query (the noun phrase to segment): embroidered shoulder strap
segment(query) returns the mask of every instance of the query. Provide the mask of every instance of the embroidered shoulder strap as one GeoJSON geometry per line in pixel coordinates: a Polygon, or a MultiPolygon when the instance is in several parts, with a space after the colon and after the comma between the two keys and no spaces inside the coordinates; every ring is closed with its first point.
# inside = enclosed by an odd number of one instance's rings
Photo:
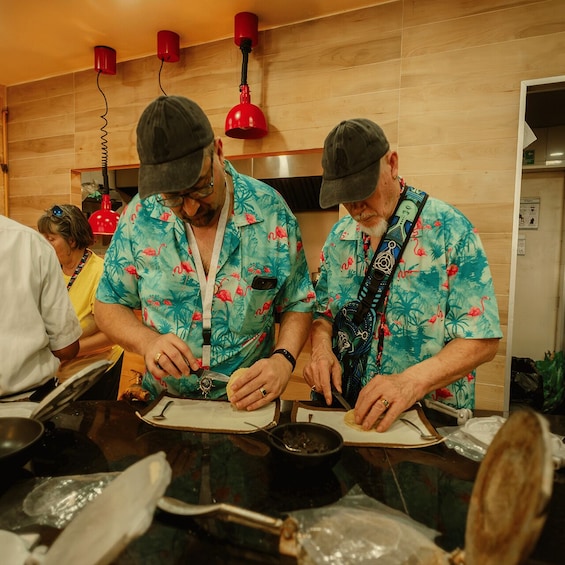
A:
{"type": "Polygon", "coordinates": [[[376,250],[359,291],[358,298],[342,306],[335,316],[333,327],[333,350],[343,369],[342,384],[345,397],[353,407],[359,394],[374,331],[375,323],[384,298],[399,260],[406,246],[421,211],[427,199],[427,193],[407,186],[398,203],[386,233],[381,240],[376,250]]]}
{"type": "Polygon", "coordinates": [[[366,315],[369,310],[378,311],[378,306],[390,283],[391,277],[406,246],[418,218],[428,196],[426,192],[407,186],[398,203],[386,233],[381,240],[361,285],[358,295],[359,304],[353,320],[358,324],[366,315]]]}

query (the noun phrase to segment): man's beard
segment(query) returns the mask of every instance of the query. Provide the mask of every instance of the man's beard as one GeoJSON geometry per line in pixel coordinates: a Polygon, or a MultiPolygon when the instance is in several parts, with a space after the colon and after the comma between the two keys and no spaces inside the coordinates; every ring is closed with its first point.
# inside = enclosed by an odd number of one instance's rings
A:
{"type": "Polygon", "coordinates": [[[202,205],[198,211],[196,215],[191,217],[187,216],[183,211],[180,216],[183,221],[194,227],[206,227],[214,223],[214,221],[221,211],[215,208],[209,206],[203,209],[202,205]]]}
{"type": "Polygon", "coordinates": [[[379,241],[386,232],[388,228],[388,223],[384,219],[380,219],[377,224],[371,226],[367,226],[360,224],[361,231],[365,233],[370,236],[373,241],[379,241]]]}

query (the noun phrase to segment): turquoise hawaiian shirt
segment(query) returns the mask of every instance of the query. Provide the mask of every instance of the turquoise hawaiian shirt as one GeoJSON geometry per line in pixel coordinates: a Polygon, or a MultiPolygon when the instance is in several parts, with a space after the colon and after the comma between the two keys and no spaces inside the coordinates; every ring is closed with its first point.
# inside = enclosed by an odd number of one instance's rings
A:
{"type": "MultiPolygon", "coordinates": [[[[488,262],[478,234],[466,217],[452,206],[430,197],[425,205],[391,281],[384,321],[377,323],[362,385],[366,384],[375,374],[396,374],[440,351],[447,342],[456,338],[502,338],[496,298],[488,262]],[[383,336],[381,364],[377,363],[379,325],[383,336]]],[[[331,322],[342,305],[355,299],[372,256],[370,249],[366,252],[365,237],[356,221],[347,214],[336,223],[326,241],[321,255],[321,275],[316,287],[317,300],[315,317],[326,317],[331,322]]],[[[474,408],[475,396],[475,375],[473,371],[452,384],[433,393],[430,397],[460,408],[474,408]]]]}
{"type": "MultiPolygon", "coordinates": [[[[226,160],[226,172],[234,178],[234,212],[228,219],[220,256],[212,305],[211,369],[229,375],[238,368],[252,365],[255,361],[270,355],[274,342],[275,323],[274,312],[312,312],[315,297],[304,252],[298,223],[281,196],[273,189],[260,181],[240,174],[226,160]],[[273,288],[257,289],[252,287],[255,277],[269,278],[273,288]]],[[[141,310],[143,323],[163,334],[174,333],[186,342],[195,356],[202,359],[202,304],[200,287],[195,264],[186,233],[184,223],[152,196],[141,201],[137,195],[122,213],[117,230],[105,255],[104,270],[97,292],[97,299],[106,303],[114,303],[141,310]]],[[[179,379],[168,377],[158,380],[148,373],[143,378],[143,386],[154,398],[165,389],[175,395],[200,397],[198,378],[193,375],[179,379]]],[[[208,396],[212,398],[224,396],[226,384],[218,381],[208,396]]]]}

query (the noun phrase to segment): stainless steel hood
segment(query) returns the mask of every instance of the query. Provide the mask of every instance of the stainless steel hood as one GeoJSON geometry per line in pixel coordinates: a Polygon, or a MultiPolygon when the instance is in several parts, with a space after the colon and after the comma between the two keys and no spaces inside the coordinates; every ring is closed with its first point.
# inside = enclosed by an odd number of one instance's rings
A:
{"type": "Polygon", "coordinates": [[[285,199],[293,212],[316,211],[321,211],[319,204],[319,195],[322,175],[321,156],[321,151],[288,154],[273,156],[263,156],[247,158],[228,158],[237,171],[261,180],[276,189],[285,199]]]}

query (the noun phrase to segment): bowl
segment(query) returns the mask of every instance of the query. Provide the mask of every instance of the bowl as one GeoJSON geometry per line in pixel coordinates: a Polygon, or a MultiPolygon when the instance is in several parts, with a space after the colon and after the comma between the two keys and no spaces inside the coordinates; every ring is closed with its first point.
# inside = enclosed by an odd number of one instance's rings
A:
{"type": "Polygon", "coordinates": [[[34,446],[38,443],[44,433],[44,426],[41,421],[30,418],[13,416],[15,417],[0,417],[0,468],[15,468],[25,465],[31,457],[34,446]]]}
{"type": "Polygon", "coordinates": [[[270,431],[278,440],[269,435],[269,441],[274,453],[279,460],[292,466],[302,469],[324,466],[329,469],[339,460],[343,446],[343,439],[340,433],[330,427],[321,424],[304,422],[289,422],[277,426],[270,431]],[[299,449],[299,451],[291,451],[284,446],[283,442],[292,447],[299,449]]]}

